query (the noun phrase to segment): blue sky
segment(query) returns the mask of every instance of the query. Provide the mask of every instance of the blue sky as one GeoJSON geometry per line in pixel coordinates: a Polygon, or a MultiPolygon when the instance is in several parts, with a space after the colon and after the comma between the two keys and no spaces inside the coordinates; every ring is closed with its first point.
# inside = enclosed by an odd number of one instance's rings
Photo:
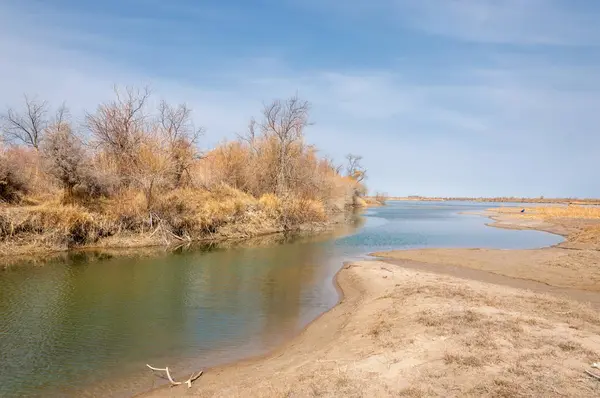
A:
{"type": "Polygon", "coordinates": [[[77,116],[110,97],[113,84],[151,85],[156,97],[175,102],[187,102],[194,110],[196,123],[208,129],[202,146],[209,147],[244,130],[250,117],[259,114],[263,101],[298,94],[313,103],[312,125],[307,133],[308,141],[317,145],[323,153],[341,161],[346,153],[362,154],[369,173],[368,187],[394,194],[489,196],[499,195],[600,197],[600,24],[600,2],[592,0],[308,0],[208,1],[108,0],[104,1],[46,0],[0,0],[0,106],[17,106],[24,92],[57,104],[65,100],[77,116]]]}

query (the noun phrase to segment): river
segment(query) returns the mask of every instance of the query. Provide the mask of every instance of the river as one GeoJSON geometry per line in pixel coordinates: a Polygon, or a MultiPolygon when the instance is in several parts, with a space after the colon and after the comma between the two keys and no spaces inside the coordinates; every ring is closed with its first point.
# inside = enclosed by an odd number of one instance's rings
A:
{"type": "Polygon", "coordinates": [[[561,242],[561,237],[537,231],[516,231],[486,227],[486,218],[462,213],[501,205],[489,203],[450,202],[390,202],[389,206],[367,210],[354,224],[329,234],[295,238],[274,236],[237,244],[171,251],[151,249],[128,252],[84,252],[64,254],[37,264],[15,264],[0,273],[0,396],[127,396],[154,387],[157,383],[144,364],[187,371],[229,362],[268,351],[296,334],[317,316],[335,305],[339,296],[331,280],[344,261],[366,257],[369,252],[393,249],[435,247],[478,247],[516,249],[543,247],[561,242]]]}

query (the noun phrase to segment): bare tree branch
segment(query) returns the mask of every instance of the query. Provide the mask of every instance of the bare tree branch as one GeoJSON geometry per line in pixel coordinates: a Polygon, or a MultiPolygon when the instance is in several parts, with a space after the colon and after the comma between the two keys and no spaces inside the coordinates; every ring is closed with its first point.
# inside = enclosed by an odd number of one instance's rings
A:
{"type": "Polygon", "coordinates": [[[25,96],[25,109],[23,113],[17,112],[9,108],[6,113],[0,116],[2,123],[3,137],[5,141],[20,143],[34,148],[38,150],[46,129],[49,123],[47,117],[48,105],[46,101],[40,101],[25,96]]]}
{"type": "Polygon", "coordinates": [[[350,154],[349,153],[346,157],[347,160],[346,173],[347,176],[352,178],[358,182],[362,182],[366,177],[366,169],[361,165],[362,156],[350,154]]]}
{"type": "Polygon", "coordinates": [[[101,104],[93,114],[86,113],[86,126],[95,141],[96,146],[102,148],[107,154],[113,158],[118,165],[120,174],[126,176],[130,165],[134,160],[136,151],[139,146],[147,127],[147,115],[145,109],[150,93],[148,86],[141,90],[128,87],[123,91],[115,87],[116,100],[107,103],[101,104]]]}

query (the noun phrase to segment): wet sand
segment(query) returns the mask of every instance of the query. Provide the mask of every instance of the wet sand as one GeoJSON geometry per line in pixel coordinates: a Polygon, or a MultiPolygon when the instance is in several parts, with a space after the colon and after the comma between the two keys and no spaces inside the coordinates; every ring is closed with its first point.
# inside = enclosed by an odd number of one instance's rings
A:
{"type": "MultiPolygon", "coordinates": [[[[143,395],[150,397],[182,396],[223,397],[404,396],[408,397],[447,396],[563,396],[600,397],[600,383],[583,372],[600,359],[600,289],[595,285],[599,252],[595,250],[575,250],[555,247],[546,249],[521,251],[493,250],[420,250],[382,253],[386,260],[349,263],[338,273],[337,280],[344,296],[339,304],[309,325],[306,330],[287,344],[269,355],[210,370],[191,387],[163,387],[143,395]]],[[[525,226],[502,217],[500,227],[561,229],[567,237],[576,230],[569,225],[533,224],[530,219],[525,226]]],[[[154,382],[152,374],[148,374],[148,385],[154,382]]]]}
{"type": "Polygon", "coordinates": [[[488,226],[512,229],[535,229],[565,236],[565,241],[553,247],[525,250],[469,249],[439,249],[401,250],[373,253],[375,257],[396,263],[403,261],[416,262],[428,265],[430,269],[447,270],[457,268],[451,273],[458,277],[462,273],[468,279],[482,280],[470,270],[479,270],[502,276],[538,282],[552,287],[564,289],[549,289],[556,292],[579,290],[593,292],[600,292],[600,252],[597,248],[600,238],[583,241],[579,239],[581,232],[590,227],[600,225],[600,220],[581,220],[573,219],[557,220],[553,223],[536,219],[522,218],[517,215],[486,212],[493,220],[488,226]]]}

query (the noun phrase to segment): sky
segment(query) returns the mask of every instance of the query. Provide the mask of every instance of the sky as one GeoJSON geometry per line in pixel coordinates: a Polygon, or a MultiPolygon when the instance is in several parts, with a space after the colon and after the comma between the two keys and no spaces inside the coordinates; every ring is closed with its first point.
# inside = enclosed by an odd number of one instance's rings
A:
{"type": "Polygon", "coordinates": [[[600,197],[600,5],[598,0],[170,0],[0,0],[0,108],[19,107],[26,93],[57,106],[65,100],[76,118],[111,98],[113,85],[151,86],[154,97],[175,103],[186,102],[194,111],[194,121],[207,130],[201,145],[206,149],[245,130],[251,116],[259,117],[263,103],[297,94],[312,103],[311,124],[306,133],[308,142],[317,146],[323,154],[342,162],[347,153],[362,154],[370,190],[396,195],[463,196],[600,197]]]}

